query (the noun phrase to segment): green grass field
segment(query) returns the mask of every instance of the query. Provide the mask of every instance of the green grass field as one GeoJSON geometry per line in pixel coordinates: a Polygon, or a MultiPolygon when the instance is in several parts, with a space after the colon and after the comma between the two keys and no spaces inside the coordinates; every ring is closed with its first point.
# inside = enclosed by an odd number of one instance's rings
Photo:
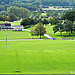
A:
{"type": "Polygon", "coordinates": [[[66,41],[60,40],[62,41],[54,40],[56,41],[52,40],[54,41],[46,40],[28,40],[24,41],[8,41],[7,44],[7,49],[6,46],[6,42],[0,41],[0,74],[75,74],[75,41],[66,41]],[[20,71],[20,73],[16,73],[16,71],[20,71]]]}
{"type": "Polygon", "coordinates": [[[20,25],[20,22],[8,22],[11,23],[13,25],[20,25]]]}
{"type": "Polygon", "coordinates": [[[20,21],[9,22],[7,21],[3,22],[5,21],[0,21],[0,24],[5,23],[11,23],[13,25],[20,25],[20,21]]]}
{"type": "Polygon", "coordinates": [[[46,13],[41,13],[41,16],[46,16],[48,14],[46,13]]]}
{"type": "MultiPolygon", "coordinates": [[[[35,39],[33,38],[37,39],[41,37],[40,36],[36,37],[38,36],[31,36],[31,33],[27,31],[0,31],[0,40],[2,40],[6,39],[6,35],[7,35],[7,39],[33,39],[31,38],[35,39]]],[[[45,38],[45,36],[42,36],[42,38],[45,38]]]]}

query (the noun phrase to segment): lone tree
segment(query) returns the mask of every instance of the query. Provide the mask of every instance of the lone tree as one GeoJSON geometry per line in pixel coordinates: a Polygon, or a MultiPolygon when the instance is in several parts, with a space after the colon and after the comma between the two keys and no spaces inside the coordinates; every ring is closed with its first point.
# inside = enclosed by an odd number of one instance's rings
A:
{"type": "Polygon", "coordinates": [[[39,22],[34,29],[34,33],[36,36],[40,36],[40,40],[41,39],[41,35],[42,37],[46,32],[46,28],[44,28],[44,25],[40,22],[39,22]]]}

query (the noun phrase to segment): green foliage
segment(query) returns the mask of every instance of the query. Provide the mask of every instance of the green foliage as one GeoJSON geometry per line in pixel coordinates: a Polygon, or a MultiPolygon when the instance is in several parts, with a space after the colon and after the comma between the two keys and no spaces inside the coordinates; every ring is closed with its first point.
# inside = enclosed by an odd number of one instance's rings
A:
{"type": "Polygon", "coordinates": [[[71,21],[67,20],[63,23],[61,23],[61,22],[54,26],[53,29],[54,33],[58,32],[58,30],[61,34],[61,36],[63,31],[69,32],[69,36],[71,32],[72,34],[74,30],[75,33],[75,23],[74,25],[71,21]]]}
{"type": "Polygon", "coordinates": [[[53,17],[55,18],[50,18],[49,21],[50,24],[51,22],[51,25],[55,25],[55,24],[59,23],[59,21],[57,17],[53,17]]]}
{"type": "Polygon", "coordinates": [[[69,36],[70,34],[71,32],[72,34],[73,29],[73,25],[74,25],[71,21],[67,20],[64,22],[64,27],[66,32],[69,32],[69,36]]]}
{"type": "Polygon", "coordinates": [[[17,16],[13,13],[11,13],[9,15],[11,23],[12,22],[17,20],[17,16]]]}
{"type": "Polygon", "coordinates": [[[42,22],[42,23],[44,22],[40,19],[37,20],[36,18],[32,19],[34,18],[26,18],[22,20],[20,24],[21,25],[25,26],[34,25],[38,23],[38,22],[42,22]]]}
{"type": "Polygon", "coordinates": [[[32,18],[26,18],[22,20],[20,24],[21,25],[25,26],[34,25],[36,22],[36,20],[32,18]]]}
{"type": "Polygon", "coordinates": [[[53,27],[54,34],[55,33],[59,31],[61,34],[62,35],[63,30],[64,32],[64,27],[62,23],[59,23],[53,27]]]}
{"type": "MultiPolygon", "coordinates": [[[[57,26],[59,25],[54,25],[56,26],[52,25],[54,26],[48,25],[44,26],[46,27],[47,33],[47,34],[53,38],[62,38],[62,34],[65,38],[71,38],[75,39],[75,34],[74,30],[72,34],[71,32],[69,37],[69,32],[63,31],[61,34],[59,31],[58,32],[59,28],[58,26],[58,30],[57,28],[55,28],[55,31],[57,31],[54,35],[54,33],[53,28],[57,26]]],[[[64,26],[64,25],[63,24],[63,26],[64,26]]]]}
{"type": "Polygon", "coordinates": [[[43,24],[49,24],[49,21],[46,19],[44,19],[43,22],[43,24]]]}
{"type": "Polygon", "coordinates": [[[75,0],[38,0],[40,1],[34,0],[0,0],[0,11],[7,11],[7,8],[11,6],[13,6],[18,7],[16,6],[21,7],[23,7],[29,9],[30,11],[34,11],[39,10],[41,9],[39,5],[44,5],[42,7],[55,6],[71,6],[75,7],[75,0]]]}
{"type": "Polygon", "coordinates": [[[55,34],[58,30],[59,32],[59,26],[55,26],[54,25],[53,30],[55,34]]]}
{"type": "Polygon", "coordinates": [[[0,15],[0,21],[7,21],[7,16],[5,15],[0,15]]]}
{"type": "Polygon", "coordinates": [[[71,21],[72,21],[72,24],[75,20],[75,11],[67,11],[65,15],[63,15],[63,19],[67,19],[71,21]]]}
{"type": "Polygon", "coordinates": [[[42,13],[38,11],[36,12],[32,12],[32,17],[34,17],[39,18],[41,14],[42,13]]]}
{"type": "Polygon", "coordinates": [[[7,12],[5,11],[0,11],[0,15],[7,15],[7,12]]]}
{"type": "Polygon", "coordinates": [[[58,15],[58,11],[52,11],[54,10],[50,11],[47,11],[47,16],[50,17],[48,16],[52,17],[50,16],[54,17],[57,17],[58,15]]]}
{"type": "Polygon", "coordinates": [[[3,18],[1,14],[0,17],[0,21],[3,21],[3,18]]]}
{"type": "Polygon", "coordinates": [[[21,18],[26,18],[30,16],[30,11],[28,9],[21,7],[21,8],[13,6],[12,6],[8,8],[7,9],[8,14],[13,13],[18,17],[21,18]]]}

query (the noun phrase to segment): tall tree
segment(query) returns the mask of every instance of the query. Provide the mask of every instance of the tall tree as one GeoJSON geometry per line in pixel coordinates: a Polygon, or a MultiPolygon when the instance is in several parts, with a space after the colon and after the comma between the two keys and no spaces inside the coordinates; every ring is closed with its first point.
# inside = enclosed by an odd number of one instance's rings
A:
{"type": "Polygon", "coordinates": [[[46,32],[46,28],[44,28],[43,24],[40,22],[39,22],[34,29],[34,33],[36,36],[40,36],[40,40],[41,39],[41,35],[42,37],[46,32]]]}
{"type": "Polygon", "coordinates": [[[61,34],[62,35],[63,30],[64,32],[64,27],[62,23],[59,23],[53,27],[54,34],[55,33],[59,31],[61,34]]]}
{"type": "Polygon", "coordinates": [[[69,36],[72,30],[73,32],[73,25],[74,25],[71,21],[67,20],[66,20],[64,24],[65,31],[70,33],[69,34],[69,36]]]}

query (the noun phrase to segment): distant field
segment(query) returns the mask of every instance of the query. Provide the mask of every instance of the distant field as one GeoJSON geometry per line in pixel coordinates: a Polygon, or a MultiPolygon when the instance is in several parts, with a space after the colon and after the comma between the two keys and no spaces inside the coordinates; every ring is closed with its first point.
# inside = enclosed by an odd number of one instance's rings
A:
{"type": "MultiPolygon", "coordinates": [[[[41,38],[38,36],[39,37],[35,36],[31,36],[31,33],[26,31],[0,31],[0,41],[2,39],[6,39],[6,34],[7,36],[7,38],[10,39],[24,39],[37,38],[41,38]]],[[[45,38],[43,35],[42,38],[45,38]]]]}
{"type": "Polygon", "coordinates": [[[5,21],[0,21],[0,23],[11,23],[13,25],[20,25],[20,21],[9,22],[7,21],[3,22],[5,21]]]}
{"type": "Polygon", "coordinates": [[[48,14],[46,13],[41,13],[41,16],[46,16],[48,14]]]}
{"type": "Polygon", "coordinates": [[[20,21],[17,21],[13,22],[8,22],[11,23],[13,25],[20,25],[20,21]]]}
{"type": "Polygon", "coordinates": [[[7,23],[7,21],[3,22],[5,21],[0,21],[0,24],[5,23],[7,23]]]}
{"type": "Polygon", "coordinates": [[[56,8],[43,8],[43,10],[68,10],[70,8],[58,8],[60,9],[56,8]]]}
{"type": "Polygon", "coordinates": [[[8,41],[7,44],[7,50],[6,47],[6,42],[4,42],[0,41],[0,74],[75,74],[75,41],[66,41],[60,40],[62,41],[46,40],[33,40],[35,41],[29,40],[25,40],[27,41],[8,41]],[[15,72],[17,71],[21,71],[19,73],[15,72]]]}

